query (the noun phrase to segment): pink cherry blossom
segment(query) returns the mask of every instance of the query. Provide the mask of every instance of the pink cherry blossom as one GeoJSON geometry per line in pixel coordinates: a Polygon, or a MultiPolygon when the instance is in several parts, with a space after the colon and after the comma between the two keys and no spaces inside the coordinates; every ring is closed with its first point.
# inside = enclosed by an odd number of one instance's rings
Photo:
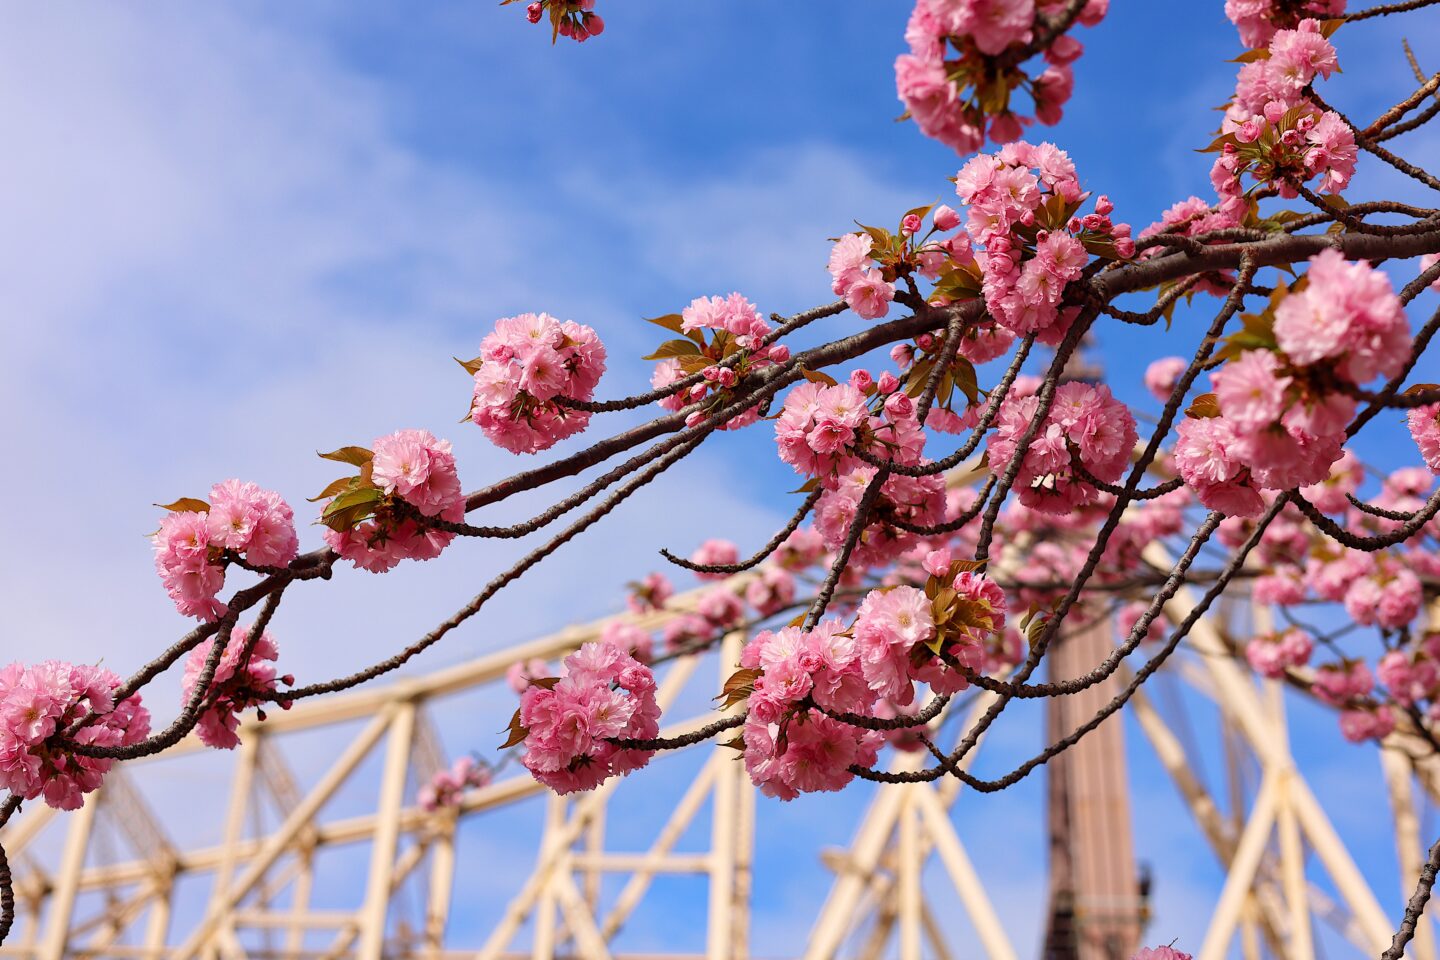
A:
{"type": "Polygon", "coordinates": [[[557,397],[589,401],[605,369],[606,351],[593,328],[568,321],[559,321],[549,315],[527,313],[497,321],[494,331],[482,340],[470,416],[492,442],[512,452],[538,452],[586,428],[590,414],[555,402],[557,397]]]}
{"type": "Polygon", "coordinates": [[[1433,473],[1440,474],[1440,403],[1434,403],[1412,409],[1407,416],[1407,425],[1412,436],[1426,465],[1433,473]]]}
{"type": "MultiPolygon", "coordinates": [[[[425,517],[435,517],[452,523],[464,521],[465,499],[458,477],[451,445],[424,430],[406,429],[377,439],[373,445],[374,481],[383,492],[404,502],[425,517]]],[[[385,572],[405,559],[433,560],[453,541],[456,534],[420,523],[412,517],[382,511],[348,530],[325,529],[325,539],[330,548],[357,567],[372,572],[385,572]]]]}
{"type": "MultiPolygon", "coordinates": [[[[247,649],[251,627],[237,625],[230,633],[204,696],[212,705],[200,714],[196,732],[203,743],[214,748],[232,749],[241,742],[237,734],[240,712],[267,702],[258,695],[275,693],[278,683],[291,683],[291,678],[278,678],[275,662],[278,657],[278,646],[269,630],[263,631],[247,649]]],[[[192,650],[185,661],[182,694],[187,703],[191,698],[213,649],[214,638],[205,641],[192,650]]],[[[289,701],[279,700],[279,705],[286,710],[290,705],[289,701]]]]}
{"type": "Polygon", "coordinates": [[[113,695],[121,683],[117,675],[101,668],[50,660],[31,665],[13,663],[0,670],[0,787],[23,799],[43,798],[49,806],[65,810],[77,809],[84,803],[84,795],[97,789],[115,761],[72,754],[50,748],[48,740],[54,734],[68,729],[93,711],[98,718],[80,729],[72,738],[79,743],[106,747],[129,746],[145,741],[150,729],[150,716],[137,693],[116,704],[113,695]]]}
{"type": "Polygon", "coordinates": [[[565,675],[553,685],[531,685],[522,694],[518,722],[526,729],[523,763],[535,778],[560,794],[591,789],[612,775],[622,775],[647,764],[652,752],[622,747],[612,742],[616,738],[648,739],[657,735],[659,715],[653,672],[616,645],[604,641],[588,643],[565,659],[565,675]]]}

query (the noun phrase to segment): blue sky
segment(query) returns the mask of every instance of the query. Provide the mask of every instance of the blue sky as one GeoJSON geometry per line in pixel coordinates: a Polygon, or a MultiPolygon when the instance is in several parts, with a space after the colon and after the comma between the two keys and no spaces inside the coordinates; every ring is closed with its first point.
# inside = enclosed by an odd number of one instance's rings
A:
{"type": "MultiPolygon", "coordinates": [[[[468,356],[496,317],[539,309],[596,326],[612,351],[603,395],[628,392],[657,333],[638,319],[676,310],[695,296],[741,290],[766,310],[786,312],[829,300],[825,237],[947,195],[957,158],[896,117],[891,68],[909,7],[898,0],[734,0],[721,4],[605,0],[608,33],[592,43],[551,45],[518,11],[483,2],[195,5],[11,5],[0,41],[0,109],[9,133],[0,166],[0,294],[4,303],[0,433],[36,506],[8,521],[19,548],[0,554],[8,658],[46,652],[128,670],[183,629],[155,579],[143,534],[156,525],[153,507],[234,474],[280,490],[297,505],[334,475],[312,452],[418,425],[454,438],[468,487],[524,465],[456,422],[468,400],[465,378],[449,357],[468,356]]],[[[1217,3],[1119,3],[1108,21],[1080,34],[1088,49],[1064,123],[1043,133],[1073,154],[1083,180],[1140,229],[1172,201],[1208,191],[1204,145],[1231,83],[1238,44],[1217,3]]],[[[758,543],[784,514],[793,479],[759,429],[708,448],[524,582],[415,666],[426,671],[617,608],[622,581],[651,568],[659,545],[685,550],[715,532],[758,543]]],[[[440,561],[375,579],[356,573],[291,598],[277,627],[285,663],[304,681],[369,662],[431,626],[525,545],[469,544],[440,561]]],[[[757,956],[793,952],[825,887],[814,851],[848,837],[867,794],[762,805],[756,905],[757,956]]],[[[1156,939],[1196,947],[1220,874],[1131,732],[1138,846],[1157,871],[1156,939]]],[[[1038,777],[1011,794],[961,800],[960,826],[1023,953],[1038,934],[1043,852],[1038,777]]],[[[1339,747],[1328,718],[1297,707],[1307,768],[1392,913],[1400,902],[1389,842],[1367,814],[1380,800],[1373,752],[1339,747]]],[[[1356,116],[1371,116],[1409,89],[1394,24],[1347,27],[1337,40],[1345,73],[1326,93],[1356,116]]],[[[1145,407],[1137,377],[1149,357],[1193,349],[1198,320],[1182,312],[1172,332],[1101,329],[1098,348],[1121,397],[1145,407]]],[[[459,705],[443,726],[450,749],[488,748],[509,697],[459,705]]],[[[493,875],[461,882],[457,934],[482,929],[505,898],[493,875]]],[[[1039,727],[1023,714],[996,734],[985,770],[1034,750],[1039,727]]],[[[684,946],[684,887],[668,893],[672,919],[626,931],[647,946],[684,946]]],[[[465,838],[478,861],[529,854],[506,846],[507,822],[478,820],[465,838]]],[[[1440,26],[1430,14],[1408,27],[1422,64],[1440,63],[1440,26]]],[[[686,758],[648,772],[652,804],[684,783],[686,758]]],[[[1365,448],[1384,466],[1409,456],[1395,431],[1365,448]]],[[[1416,197],[1402,181],[1378,171],[1375,190],[1416,197]]],[[[1412,155],[1436,157],[1434,133],[1412,140],[1412,155]]],[[[848,316],[815,331],[832,337],[858,328],[848,316]]]]}

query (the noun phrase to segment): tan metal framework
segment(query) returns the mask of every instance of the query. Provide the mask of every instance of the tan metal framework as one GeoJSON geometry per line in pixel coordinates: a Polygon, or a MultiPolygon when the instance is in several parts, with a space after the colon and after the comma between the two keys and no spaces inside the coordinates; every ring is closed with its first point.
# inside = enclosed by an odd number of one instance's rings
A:
{"type": "MultiPolygon", "coordinates": [[[[534,656],[553,660],[600,634],[604,620],[421,677],[301,705],[242,728],[242,746],[228,757],[228,798],[201,794],[190,801],[204,818],[224,817],[220,843],[188,847],[174,840],[136,786],[153,768],[149,761],[121,766],[82,810],[65,816],[34,804],[4,831],[16,872],[19,921],[0,957],[230,958],[565,957],[605,960],[626,921],[644,909],[651,884],[664,875],[697,875],[708,883],[703,955],[708,960],[741,960],[750,956],[749,904],[757,799],[733,751],[712,746],[684,795],[655,826],[647,848],[622,852],[608,843],[606,813],[617,791],[644,789],[644,771],[572,799],[550,798],[521,770],[467,793],[458,809],[428,813],[414,804],[415,788],[445,762],[429,709],[446,698],[500,683],[509,664],[534,656]],[[547,809],[533,864],[501,865],[515,890],[498,924],[463,950],[446,933],[452,930],[457,828],[532,798],[547,809]],[[342,907],[318,907],[317,864],[339,850],[365,875],[355,900],[342,907]],[[323,730],[345,737],[316,777],[294,773],[292,745],[323,730]],[[706,850],[679,853],[676,841],[699,829],[709,837],[706,850]],[[338,795],[367,798],[364,812],[338,815],[333,810],[338,795]],[[412,916],[400,901],[420,888],[424,901],[412,916]],[[179,896],[185,883],[205,896],[179,896]]],[[[1213,701],[1241,760],[1258,765],[1261,785],[1252,798],[1242,790],[1227,814],[1196,776],[1181,739],[1142,691],[1130,712],[1228,875],[1198,960],[1220,960],[1237,940],[1243,956],[1314,957],[1316,920],[1329,923],[1366,955],[1388,943],[1399,904],[1383,909],[1291,756],[1279,688],[1256,680],[1231,657],[1220,628],[1202,619],[1192,636],[1193,655],[1168,672],[1213,701]],[[1314,882],[1311,858],[1337,896],[1314,882]]],[[[876,788],[848,849],[821,853],[835,880],[818,916],[793,921],[811,927],[805,958],[1017,957],[986,888],[985,866],[973,864],[950,812],[960,785],[951,777],[937,783],[876,788]],[[923,870],[933,854],[975,932],[975,942],[950,943],[923,870]]],[[[1137,935],[1134,878],[1076,862],[1066,878],[1081,938],[1100,931],[1086,957],[1107,957],[1106,935],[1137,935]]],[[[1413,740],[1401,732],[1390,739],[1383,759],[1405,887],[1412,883],[1422,856],[1414,783],[1437,798],[1436,762],[1409,760],[1413,740]]],[[[1057,789],[1070,791],[1071,831],[1086,832],[1085,822],[1113,825],[1124,774],[1095,777],[1094,756],[1121,757],[1119,723],[1106,723],[1090,753],[1076,752],[1057,789]],[[1087,803],[1108,809],[1098,820],[1085,812],[1087,803]]],[[[666,707],[719,689],[743,638],[731,635],[718,655],[677,659],[662,670],[659,698],[666,707]]],[[[1097,659],[1109,636],[1098,629],[1071,648],[1073,670],[1097,659]]],[[[629,618],[652,630],[696,604],[692,594],[677,598],[664,613],[629,618]]],[[[216,763],[217,754],[187,740],[171,764],[216,763]]],[[[1434,960],[1433,932],[1426,920],[1410,955],[1434,960]]],[[[699,710],[695,718],[669,725],[666,735],[693,729],[714,716],[699,710]]],[[[1194,601],[1182,591],[1167,612],[1178,621],[1194,601]]],[[[1080,847],[1130,843],[1125,835],[1091,837],[1080,847]]],[[[896,753],[897,768],[921,764],[923,754],[896,753]]],[[[464,864],[464,869],[498,872],[494,864],[464,864]]],[[[980,695],[964,708],[979,712],[988,701],[980,695]]]]}

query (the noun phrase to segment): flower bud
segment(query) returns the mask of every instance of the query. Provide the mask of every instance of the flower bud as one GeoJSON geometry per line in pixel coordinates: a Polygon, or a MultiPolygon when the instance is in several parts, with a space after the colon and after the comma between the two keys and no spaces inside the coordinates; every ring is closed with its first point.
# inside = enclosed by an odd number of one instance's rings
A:
{"type": "Polygon", "coordinates": [[[917,337],[916,341],[919,348],[923,351],[928,352],[932,350],[934,346],[934,336],[929,333],[923,333],[917,337]]]}
{"type": "Polygon", "coordinates": [[[891,394],[884,403],[884,409],[887,416],[893,421],[907,418],[914,415],[914,403],[907,394],[898,391],[891,394]]]}
{"type": "Polygon", "coordinates": [[[941,231],[949,231],[959,226],[961,219],[959,214],[953,209],[947,205],[942,204],[935,209],[932,216],[934,226],[941,231]]]}
{"type": "Polygon", "coordinates": [[[942,577],[948,574],[952,559],[951,551],[946,547],[928,552],[922,562],[923,569],[930,575],[942,577]]]}
{"type": "Polygon", "coordinates": [[[907,214],[903,219],[901,225],[901,231],[907,235],[913,235],[919,232],[922,225],[921,217],[915,214],[907,214]]]}
{"type": "MultiPolygon", "coordinates": [[[[877,388],[880,393],[888,395],[894,392],[899,387],[899,381],[895,376],[887,371],[882,374],[876,383],[877,388]]],[[[901,344],[897,348],[909,349],[907,345],[901,344]]],[[[892,349],[892,356],[896,350],[892,349]]]]}
{"type": "Polygon", "coordinates": [[[1108,216],[1114,209],[1113,204],[1107,196],[1102,194],[1096,198],[1094,209],[1097,214],[1104,216],[1108,216]]]}
{"type": "Polygon", "coordinates": [[[776,364],[787,362],[790,357],[790,350],[788,346],[783,344],[774,344],[768,348],[769,359],[776,364]]]}
{"type": "Polygon", "coordinates": [[[530,23],[534,24],[539,22],[543,14],[543,4],[537,0],[528,5],[526,9],[527,18],[530,23]]]}
{"type": "Polygon", "coordinates": [[[850,374],[849,379],[850,384],[857,389],[863,392],[868,391],[874,382],[872,375],[866,370],[862,369],[857,369],[850,374]]]}

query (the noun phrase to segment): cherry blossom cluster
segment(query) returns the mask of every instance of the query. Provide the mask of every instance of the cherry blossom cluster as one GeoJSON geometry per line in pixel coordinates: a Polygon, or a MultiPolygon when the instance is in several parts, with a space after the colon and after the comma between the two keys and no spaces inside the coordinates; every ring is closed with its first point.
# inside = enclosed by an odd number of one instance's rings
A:
{"type": "Polygon", "coordinates": [[[1221,151],[1211,170],[1211,180],[1220,198],[1219,214],[1232,225],[1243,222],[1255,204],[1245,191],[1241,176],[1248,174],[1259,184],[1273,184],[1283,198],[1297,197],[1296,186],[1317,178],[1320,191],[1337,194],[1347,186],[1354,172],[1358,149],[1351,128],[1338,114],[1318,108],[1304,93],[1316,77],[1327,78],[1339,68],[1337,54],[1318,21],[1306,18],[1295,28],[1276,31],[1263,49],[1252,52],[1239,71],[1234,97],[1227,109],[1220,136],[1208,149],[1221,151]]]}
{"type": "Polygon", "coordinates": [[[461,364],[474,376],[474,390],[470,417],[491,442],[514,453],[536,453],[586,429],[591,414],[563,404],[562,399],[589,401],[605,369],[606,351],[594,329],[571,321],[560,321],[547,314],[527,313],[497,320],[494,331],[481,340],[479,357],[461,364]]]}
{"type": "Polygon", "coordinates": [[[322,513],[326,543],[337,554],[362,569],[377,573],[388,571],[404,559],[427,560],[437,557],[453,540],[455,534],[424,522],[428,517],[454,523],[464,520],[465,500],[450,443],[422,429],[404,429],[377,439],[371,449],[350,446],[323,456],[360,467],[359,475],[337,479],[319,497],[330,498],[322,513]]]}
{"type": "Polygon", "coordinates": [[[1281,632],[1259,635],[1249,641],[1245,649],[1246,660],[1256,672],[1270,679],[1281,679],[1288,670],[1307,665],[1314,648],[1314,639],[1306,632],[1298,628],[1291,628],[1281,632]]]}
{"type": "Polygon", "coordinates": [[[983,248],[976,255],[983,283],[983,296],[990,315],[1001,326],[1016,334],[1036,333],[1041,343],[1058,344],[1079,308],[1061,306],[1066,287],[1079,278],[1091,252],[1101,257],[1127,259],[1136,253],[1129,225],[1111,221],[1112,203],[1104,196],[1097,197],[1093,214],[1076,216],[1085,197],[1067,153],[1046,142],[1038,145],[1018,142],[1006,145],[997,153],[973,157],[956,175],[956,193],[967,208],[968,235],[983,248]]]}
{"type": "Polygon", "coordinates": [[[1312,691],[1320,701],[1341,709],[1340,724],[1342,735],[1352,742],[1383,738],[1393,731],[1395,724],[1394,713],[1388,704],[1371,705],[1358,703],[1371,694],[1376,679],[1365,661],[1348,659],[1322,665],[1315,672],[1312,691]]]}
{"type": "Polygon", "coordinates": [[[1407,425],[1411,435],[1426,465],[1432,472],[1440,474],[1440,402],[1414,408],[1407,416],[1407,425]]]}
{"type": "Polygon", "coordinates": [[[212,622],[225,614],[225,605],[216,598],[225,581],[225,566],[232,557],[240,557],[249,565],[268,568],[283,567],[296,557],[299,548],[291,507],[277,494],[253,483],[230,479],[212,486],[209,502],[188,497],[166,506],[171,511],[162,519],[159,530],[151,537],[156,551],[155,565],[167,592],[181,614],[212,622]]]}
{"type": "Polygon", "coordinates": [[[52,738],[63,732],[76,743],[108,747],[132,745],[144,741],[150,730],[150,716],[136,693],[116,704],[114,696],[121,682],[115,674],[99,667],[49,660],[30,665],[14,663],[0,670],[0,787],[16,797],[27,799],[43,798],[49,806],[70,811],[83,805],[83,796],[97,789],[115,761],[72,754],[52,744],[52,738]],[[93,713],[96,717],[71,735],[70,728],[93,713]]]}
{"type": "MultiPolygon", "coordinates": [[[[683,336],[663,343],[657,351],[644,359],[660,361],[652,374],[651,385],[661,390],[686,377],[700,373],[702,381],[687,389],[669,394],[657,401],[662,408],[676,412],[692,404],[700,405],[687,417],[687,425],[693,426],[729,404],[739,380],[750,373],[789,359],[789,348],[782,344],[767,346],[763,342],[772,329],[753,304],[737,292],[724,297],[698,297],[678,315],[670,315],[650,321],[683,336]]],[[[719,429],[734,430],[753,424],[760,416],[757,409],[753,408],[723,422],[719,429]]]]}
{"type": "Polygon", "coordinates": [[[613,642],[589,642],[565,659],[562,677],[533,681],[521,696],[521,705],[512,724],[512,743],[525,743],[524,764],[534,777],[560,794],[590,789],[614,775],[622,775],[647,765],[653,751],[623,748],[612,741],[622,738],[645,740],[657,736],[659,715],[653,672],[613,642]]]}
{"type": "Polygon", "coordinates": [[[805,792],[840,790],[853,779],[849,766],[873,764],[884,741],[877,732],[857,729],[822,713],[821,709],[837,713],[868,711],[877,698],[865,679],[856,638],[837,620],[826,620],[807,632],[795,627],[759,632],[747,642],[740,659],[741,671],[726,685],[737,700],[748,696],[749,710],[743,733],[744,760],[752,781],[765,795],[790,800],[805,792]]]}
{"type": "MultiPolygon", "coordinates": [[[[237,734],[240,713],[251,706],[258,706],[268,701],[267,695],[275,693],[280,683],[293,685],[293,676],[279,677],[275,664],[279,654],[278,646],[269,630],[264,630],[251,643],[249,626],[236,626],[231,632],[204,695],[210,705],[201,712],[195,730],[202,742],[213,748],[232,749],[241,742],[237,734]]],[[[183,698],[190,702],[215,644],[214,638],[206,640],[192,650],[185,661],[182,688],[183,698]]],[[[281,708],[289,709],[289,701],[279,700],[281,708]]]]}
{"type": "Polygon", "coordinates": [[[1305,278],[1290,291],[1278,290],[1276,301],[1232,343],[1251,345],[1211,374],[1214,404],[1202,406],[1179,424],[1174,458],[1181,475],[1205,505],[1235,516],[1257,516],[1264,508],[1261,490],[1284,490],[1323,482],[1341,456],[1346,430],[1356,408],[1350,389],[1400,372],[1412,349],[1407,319],[1386,275],[1362,261],[1349,262],[1336,250],[1326,250],[1311,259],[1305,278]]]}
{"type": "Polygon", "coordinates": [[[775,432],[780,458],[802,475],[811,477],[827,488],[838,488],[847,474],[864,465],[855,455],[856,449],[906,465],[919,464],[926,436],[914,417],[914,406],[909,396],[898,391],[899,381],[891,374],[877,382],[864,371],[841,384],[821,374],[789,391],[776,423],[775,432]],[[872,403],[880,409],[873,413],[872,403]]]}
{"type": "Polygon", "coordinates": [[[1046,513],[1064,514],[1098,501],[1102,493],[1086,476],[1111,484],[1125,472],[1138,435],[1133,414],[1105,386],[1073,381],[1060,386],[1039,428],[1022,452],[1019,444],[1039,409],[1039,397],[1018,382],[1002,403],[988,447],[992,469],[1003,474],[1015,457],[1021,455],[1015,485],[1021,504],[1046,513]]]}
{"type": "MultiPolygon", "coordinates": [[[[873,520],[864,527],[849,561],[862,569],[882,566],[897,559],[921,542],[916,534],[889,521],[897,521],[912,526],[932,526],[945,520],[946,501],[943,478],[939,474],[919,477],[892,473],[882,484],[872,510],[873,520]]],[[[845,473],[835,485],[824,489],[815,507],[815,529],[828,549],[837,550],[842,546],[857,515],[860,503],[877,472],[872,466],[858,466],[845,473]]]]}
{"type": "MultiPolygon", "coordinates": [[[[898,57],[895,64],[897,94],[923,133],[966,155],[981,148],[987,136],[997,144],[1017,140],[1033,121],[1052,126],[1059,121],[1075,86],[1071,64],[1083,53],[1083,45],[1065,30],[1051,31],[1051,20],[1062,15],[1062,0],[918,0],[904,33],[911,52],[898,57]],[[1020,112],[1013,98],[1020,89],[1029,96],[1033,117],[1020,112]],[[1036,53],[1042,54],[1046,65],[1035,75],[1024,66],[1036,53]]],[[[1110,0],[1089,0],[1078,13],[1078,23],[1092,27],[1105,17],[1110,0]]]]}
{"type": "Polygon", "coordinates": [[[1310,17],[1338,17],[1345,13],[1347,0],[1225,0],[1225,15],[1238,27],[1241,42],[1247,47],[1255,48],[1265,46],[1279,29],[1295,28],[1302,19],[1310,17]]]}
{"type": "MultiPolygon", "coordinates": [[[[580,42],[603,33],[605,26],[603,19],[594,12],[595,0],[532,0],[526,4],[526,16],[529,23],[536,24],[547,17],[552,27],[552,39],[562,36],[580,42]]],[[[501,0],[501,5],[520,2],[525,0],[501,0]]]]}
{"type": "Polygon", "coordinates": [[[467,790],[483,788],[492,781],[493,772],[489,766],[467,754],[456,759],[449,768],[442,768],[435,773],[429,782],[420,788],[416,800],[424,811],[433,812],[443,809],[458,809],[467,790]]]}
{"type": "MultiPolygon", "coordinates": [[[[1376,554],[1340,546],[1319,535],[1293,508],[1287,508],[1264,533],[1256,555],[1267,571],[1256,580],[1253,591],[1256,601],[1289,609],[1311,601],[1342,604],[1352,623],[1392,631],[1407,628],[1420,613],[1424,590],[1417,571],[1431,577],[1440,570],[1440,559],[1420,541],[1409,545],[1402,554],[1376,554]]],[[[1300,490],[1322,512],[1342,515],[1353,529],[1384,533],[1396,526],[1396,522],[1366,514],[1349,505],[1346,495],[1359,489],[1358,463],[1348,451],[1325,481],[1300,490]]],[[[1382,509],[1416,510],[1432,486],[1432,477],[1421,468],[1404,468],[1388,478],[1374,504],[1382,509]]],[[[1221,526],[1222,541],[1234,545],[1249,535],[1244,521],[1233,516],[1221,526]]]]}
{"type": "Polygon", "coordinates": [[[1164,945],[1159,947],[1149,948],[1142,948],[1135,953],[1131,960],[1192,960],[1191,955],[1178,950],[1171,945],[1164,945]]]}
{"type": "Polygon", "coordinates": [[[746,766],[753,782],[767,795],[788,800],[802,793],[841,790],[853,777],[851,765],[871,766],[886,738],[877,731],[854,726],[839,719],[848,714],[887,718],[914,702],[916,683],[926,683],[934,693],[952,693],[968,686],[967,678],[954,667],[984,668],[983,640],[1004,632],[1007,604],[1002,590],[962,562],[952,563],[947,551],[933,551],[924,561],[931,573],[924,588],[897,586],[872,590],[865,598],[850,629],[837,619],[826,619],[807,631],[795,626],[757,633],[741,652],[740,669],[726,685],[732,703],[744,701],[748,709],[742,740],[746,766]]]}

